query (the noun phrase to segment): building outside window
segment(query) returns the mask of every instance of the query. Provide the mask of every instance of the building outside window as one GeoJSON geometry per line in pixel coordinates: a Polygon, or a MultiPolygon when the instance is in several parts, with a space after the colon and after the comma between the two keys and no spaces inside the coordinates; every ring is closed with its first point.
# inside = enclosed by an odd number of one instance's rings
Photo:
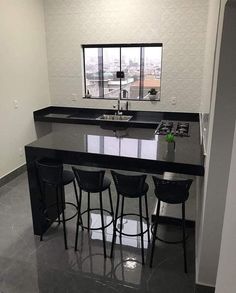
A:
{"type": "Polygon", "coordinates": [[[94,98],[111,99],[118,99],[120,94],[121,99],[142,100],[149,99],[149,91],[152,87],[158,92],[157,97],[160,98],[161,84],[162,49],[162,44],[127,44],[117,45],[83,45],[84,76],[85,96],[94,98]],[[117,76],[117,72],[124,72],[124,78],[118,78],[117,76]]]}

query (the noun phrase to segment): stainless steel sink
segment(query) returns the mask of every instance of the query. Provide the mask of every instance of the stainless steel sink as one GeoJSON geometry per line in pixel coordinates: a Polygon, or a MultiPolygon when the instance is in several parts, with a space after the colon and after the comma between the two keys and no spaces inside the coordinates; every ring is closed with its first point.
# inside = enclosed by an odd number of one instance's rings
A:
{"type": "Polygon", "coordinates": [[[128,121],[134,116],[122,115],[114,115],[104,114],[102,115],[95,119],[98,119],[96,120],[111,121],[128,121]]]}

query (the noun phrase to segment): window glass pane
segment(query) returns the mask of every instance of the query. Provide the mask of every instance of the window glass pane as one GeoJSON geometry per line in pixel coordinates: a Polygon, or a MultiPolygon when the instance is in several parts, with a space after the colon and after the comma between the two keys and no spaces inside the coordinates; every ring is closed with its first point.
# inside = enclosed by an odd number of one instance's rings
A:
{"type": "Polygon", "coordinates": [[[120,79],[116,79],[116,72],[121,70],[120,69],[120,48],[103,48],[103,66],[104,86],[104,97],[107,98],[117,98],[119,97],[120,89],[120,79]]]}
{"type": "Polygon", "coordinates": [[[122,98],[127,99],[139,99],[140,76],[140,47],[124,47],[122,48],[121,49],[121,71],[124,71],[125,75],[125,78],[121,80],[122,84],[122,98]]]}
{"type": "Polygon", "coordinates": [[[153,87],[158,93],[156,98],[160,98],[161,69],[162,51],[162,47],[139,45],[136,46],[128,47],[120,45],[108,47],[85,47],[84,50],[85,77],[86,89],[86,94],[88,90],[91,98],[95,98],[118,99],[120,94],[122,99],[130,99],[134,100],[151,99],[149,92],[153,87]],[[126,76],[122,79],[116,78],[116,72],[122,70],[126,76]]]}
{"type": "Polygon", "coordinates": [[[102,63],[102,48],[85,48],[85,57],[84,55],[85,61],[85,68],[86,88],[86,94],[89,89],[89,93],[95,98],[98,97],[102,97],[103,99],[103,84],[102,63]]]}
{"type": "Polygon", "coordinates": [[[144,59],[144,72],[143,93],[143,98],[145,99],[149,98],[148,96],[148,92],[151,88],[155,88],[159,93],[160,96],[160,89],[161,69],[161,60],[162,48],[160,47],[145,47],[143,51],[144,59]]]}

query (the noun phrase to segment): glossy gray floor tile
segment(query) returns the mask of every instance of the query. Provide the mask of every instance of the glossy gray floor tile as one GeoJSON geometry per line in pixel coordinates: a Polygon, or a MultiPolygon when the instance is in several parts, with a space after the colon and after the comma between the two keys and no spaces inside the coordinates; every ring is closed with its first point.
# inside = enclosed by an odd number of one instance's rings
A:
{"type": "MultiPolygon", "coordinates": [[[[168,245],[157,241],[153,268],[149,269],[148,262],[145,266],[141,265],[140,239],[134,238],[122,237],[122,246],[118,236],[113,259],[104,259],[100,232],[87,233],[80,230],[78,252],[74,252],[75,228],[75,221],[69,222],[67,226],[69,250],[65,251],[64,247],[62,226],[53,225],[44,236],[44,240],[40,242],[38,237],[33,235],[31,214],[26,172],[6,185],[0,188],[0,293],[29,293],[40,292],[51,293],[58,292],[68,293],[79,292],[83,293],[104,292],[117,292],[121,293],[138,292],[171,293],[175,292],[186,293],[193,293],[195,289],[194,280],[194,229],[188,229],[189,236],[187,241],[189,274],[185,274],[183,268],[183,255],[181,245],[168,245]]],[[[181,228],[160,226],[159,235],[171,239],[181,237],[181,228]]],[[[134,219],[125,219],[125,229],[138,229],[138,222],[134,219]]],[[[129,199],[125,204],[127,211],[135,212],[139,206],[129,199]]],[[[150,180],[150,190],[148,195],[150,212],[154,205],[155,199],[152,193],[153,187],[150,180]]],[[[66,195],[68,201],[74,201],[74,194],[72,186],[67,186],[66,195]]],[[[107,230],[107,251],[109,254],[112,230],[110,226],[107,230]]],[[[95,212],[91,217],[93,226],[100,224],[100,218],[95,212]]],[[[92,207],[98,206],[98,198],[95,194],[92,198],[92,207]]],[[[110,208],[106,193],[104,193],[104,208],[110,208]]],[[[145,242],[147,263],[149,259],[147,236],[145,242]]],[[[87,202],[87,197],[84,193],[82,205],[85,209],[87,202]]],[[[66,213],[71,214],[73,210],[68,209],[66,213]]],[[[109,221],[109,214],[105,220],[109,221]]],[[[113,195],[115,203],[114,187],[113,195]]]]}

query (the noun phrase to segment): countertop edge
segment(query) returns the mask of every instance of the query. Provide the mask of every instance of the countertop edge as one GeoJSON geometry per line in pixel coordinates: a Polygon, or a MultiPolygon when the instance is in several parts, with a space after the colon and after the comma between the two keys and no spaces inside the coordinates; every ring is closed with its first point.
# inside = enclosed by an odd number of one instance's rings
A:
{"type": "MultiPolygon", "coordinates": [[[[160,160],[151,160],[120,156],[109,155],[109,162],[112,166],[112,168],[106,165],[108,161],[107,160],[107,154],[88,153],[79,151],[55,150],[48,148],[39,147],[29,144],[25,146],[26,155],[32,151],[35,153],[35,151],[41,153],[43,150],[49,152],[53,152],[54,156],[60,153],[64,155],[68,154],[75,160],[78,156],[80,163],[86,160],[86,164],[81,165],[96,166],[96,159],[99,158],[99,167],[103,166],[105,168],[114,169],[118,169],[123,170],[121,162],[123,161],[133,165],[133,171],[137,171],[140,172],[140,168],[142,172],[153,174],[161,174],[164,172],[172,172],[180,174],[186,174],[194,176],[204,176],[204,166],[197,164],[191,164],[172,162],[160,160]],[[141,169],[139,165],[140,161],[143,164],[141,169]],[[90,160],[87,159],[90,157],[90,160]],[[93,164],[90,163],[93,162],[93,164]]],[[[72,161],[69,163],[72,164],[76,162],[72,161]]],[[[65,156],[68,158],[68,155],[65,156]]]]}
{"type": "Polygon", "coordinates": [[[103,121],[95,119],[100,115],[105,114],[113,114],[117,111],[109,109],[82,108],[67,107],[48,106],[50,107],[43,108],[39,110],[34,111],[33,115],[34,117],[34,121],[47,122],[59,123],[80,124],[104,125],[106,124],[122,126],[129,127],[139,127],[156,128],[161,120],[174,120],[195,122],[199,122],[199,113],[169,112],[140,111],[129,110],[131,111],[123,111],[124,114],[134,116],[130,121],[103,121]],[[45,117],[50,114],[62,114],[69,115],[66,117],[45,117]],[[78,117],[72,117],[77,115],[78,117]],[[83,117],[79,117],[81,114],[83,117]],[[84,117],[84,116],[88,115],[88,117],[84,117]]]}

